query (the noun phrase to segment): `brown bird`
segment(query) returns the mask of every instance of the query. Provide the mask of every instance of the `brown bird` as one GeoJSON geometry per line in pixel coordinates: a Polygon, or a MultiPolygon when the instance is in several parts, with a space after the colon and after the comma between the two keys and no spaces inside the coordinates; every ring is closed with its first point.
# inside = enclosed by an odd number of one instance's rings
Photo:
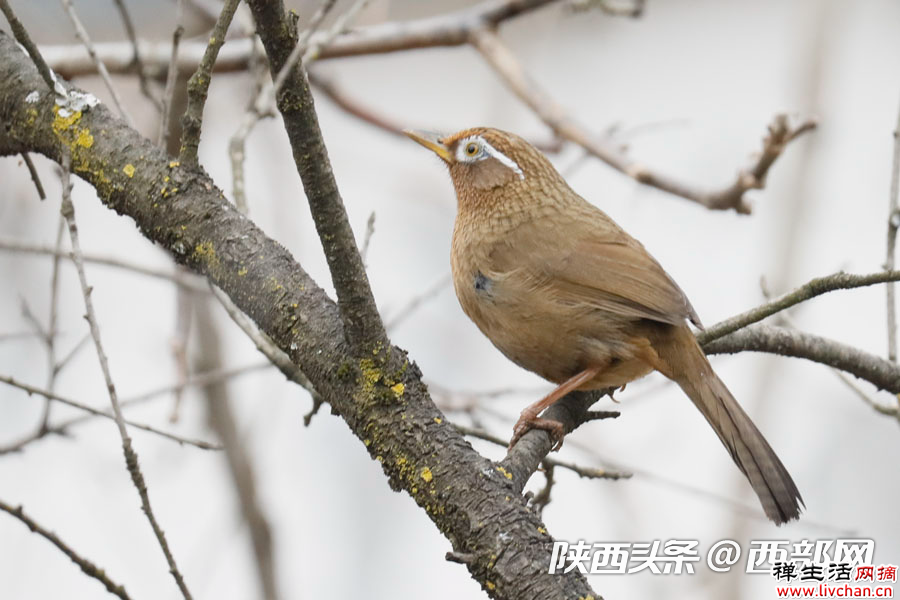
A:
{"type": "Polygon", "coordinates": [[[473,128],[444,137],[415,130],[404,133],[435,153],[447,164],[457,196],[458,210],[452,241],[451,263],[455,290],[463,310],[502,353],[518,365],[560,385],[521,413],[510,446],[532,427],[547,430],[558,448],[565,433],[562,423],[537,416],[570,391],[616,388],[656,370],[677,383],[706,418],[759,498],[767,516],[778,525],[799,517],[802,499],[796,485],[774,451],[713,370],[686,321],[703,326],[685,294],[646,249],[603,212],[580,197],[538,150],[516,135],[489,128],[473,128]]]}

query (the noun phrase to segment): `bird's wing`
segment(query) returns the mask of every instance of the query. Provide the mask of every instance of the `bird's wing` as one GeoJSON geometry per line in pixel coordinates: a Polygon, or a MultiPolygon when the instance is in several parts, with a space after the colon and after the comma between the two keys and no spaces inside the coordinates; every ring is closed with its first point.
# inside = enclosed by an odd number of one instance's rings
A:
{"type": "Polygon", "coordinates": [[[689,319],[699,327],[703,327],[686,295],[645,248],[602,213],[602,220],[591,214],[590,227],[583,221],[559,228],[546,235],[547,228],[538,224],[518,228],[492,252],[492,262],[503,271],[520,273],[536,291],[567,305],[582,305],[630,318],[641,318],[678,325],[689,319]]]}

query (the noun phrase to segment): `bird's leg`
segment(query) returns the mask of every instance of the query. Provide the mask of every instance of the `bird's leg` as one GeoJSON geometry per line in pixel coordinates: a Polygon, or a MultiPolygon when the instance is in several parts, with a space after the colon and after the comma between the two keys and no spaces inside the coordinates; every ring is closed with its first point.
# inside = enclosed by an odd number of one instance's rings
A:
{"type": "Polygon", "coordinates": [[[542,399],[530,405],[523,410],[513,429],[513,435],[509,445],[510,450],[523,435],[532,429],[541,429],[548,432],[554,444],[551,451],[555,451],[561,448],[565,432],[563,424],[555,420],[541,418],[537,416],[547,408],[554,404],[564,396],[595,377],[600,371],[601,367],[591,367],[580,372],[564,382],[542,399]]]}

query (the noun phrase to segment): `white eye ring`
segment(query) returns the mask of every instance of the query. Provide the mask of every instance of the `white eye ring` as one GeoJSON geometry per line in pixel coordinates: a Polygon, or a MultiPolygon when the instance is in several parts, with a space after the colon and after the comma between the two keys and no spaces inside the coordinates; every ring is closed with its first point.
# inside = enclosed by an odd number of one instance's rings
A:
{"type": "Polygon", "coordinates": [[[456,160],[461,163],[474,163],[481,160],[489,158],[493,158],[512,170],[521,180],[525,180],[525,175],[517,163],[501,152],[497,150],[489,143],[479,136],[473,136],[463,140],[456,146],[456,160]]]}

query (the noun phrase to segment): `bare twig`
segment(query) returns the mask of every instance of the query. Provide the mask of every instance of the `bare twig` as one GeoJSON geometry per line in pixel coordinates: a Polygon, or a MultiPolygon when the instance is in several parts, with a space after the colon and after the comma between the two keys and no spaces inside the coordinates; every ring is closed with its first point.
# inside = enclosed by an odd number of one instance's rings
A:
{"type": "Polygon", "coordinates": [[[630,4],[624,5],[612,4],[607,0],[570,0],[567,7],[574,12],[583,12],[588,10],[597,9],[609,16],[635,18],[642,17],[645,6],[645,0],[631,0],[630,4]]]}
{"type": "Polygon", "coordinates": [[[274,108],[265,115],[258,114],[256,106],[257,98],[261,95],[266,83],[268,72],[266,68],[265,55],[258,38],[254,37],[253,52],[249,68],[254,85],[254,89],[239,127],[229,140],[229,154],[232,170],[232,193],[237,210],[242,214],[248,214],[249,210],[245,188],[245,178],[244,165],[246,140],[256,123],[262,118],[274,116],[274,108]]]}
{"type": "MultiPolygon", "coordinates": [[[[191,387],[203,387],[223,382],[248,373],[272,367],[270,361],[236,368],[218,369],[192,374],[186,381],[158,388],[121,400],[119,405],[124,409],[136,405],[145,403],[151,400],[171,394],[177,393],[191,387]]],[[[91,420],[98,415],[89,414],[73,418],[52,426],[48,426],[47,433],[61,434],[66,432],[72,427],[91,420]]],[[[213,444],[211,449],[216,449],[213,444]]]]}
{"type": "Polygon", "coordinates": [[[57,375],[62,371],[77,354],[90,340],[90,334],[87,333],[76,343],[64,357],[56,362],[54,369],[57,375]]]}
{"type": "Polygon", "coordinates": [[[360,252],[364,265],[367,265],[367,259],[370,243],[375,230],[375,222],[376,214],[373,210],[367,220],[365,232],[360,252]]]}
{"type": "MultiPolygon", "coordinates": [[[[190,293],[183,288],[179,288],[176,292],[175,326],[170,346],[175,367],[177,384],[182,384],[187,381],[189,374],[189,367],[187,349],[193,314],[194,295],[190,293]]],[[[174,391],[174,401],[169,420],[172,424],[178,421],[181,406],[183,386],[174,391]]],[[[190,272],[179,266],[176,270],[178,278],[190,277],[190,272]]]]}
{"type": "MultiPolygon", "coordinates": [[[[130,263],[117,258],[95,255],[83,255],[84,262],[116,268],[157,279],[168,281],[195,293],[209,294],[207,286],[198,283],[199,278],[192,274],[189,278],[180,279],[177,274],[167,270],[159,270],[130,263]]],[[[72,260],[71,252],[44,245],[0,237],[0,251],[6,251],[18,253],[50,256],[72,260]]]]}
{"type": "Polygon", "coordinates": [[[900,280],[900,271],[887,271],[864,275],[857,275],[840,272],[811,280],[799,288],[765,304],[725,320],[698,334],[698,340],[701,344],[705,344],[730,333],[762,320],[770,316],[797,304],[831,291],[863,287],[886,282],[900,280]]]}
{"type": "Polygon", "coordinates": [[[43,333],[34,331],[17,331],[15,332],[4,333],[0,334],[0,342],[14,341],[18,340],[38,337],[39,338],[43,338],[43,333]]]}
{"type": "MultiPolygon", "coordinates": [[[[229,369],[219,369],[201,372],[193,375],[184,382],[152,390],[120,401],[120,405],[123,409],[192,387],[206,386],[222,382],[247,373],[272,367],[270,362],[229,369]]],[[[21,451],[29,444],[51,434],[64,435],[73,427],[90,421],[97,417],[113,418],[111,414],[101,411],[94,411],[88,406],[85,414],[54,425],[49,425],[41,431],[37,431],[13,443],[0,447],[0,454],[21,451]]],[[[197,445],[201,448],[215,450],[220,449],[219,445],[187,439],[160,431],[146,425],[126,420],[127,425],[166,437],[181,444],[197,445]]],[[[41,393],[35,387],[32,393],[41,393]]],[[[68,399],[59,401],[65,404],[68,399]]],[[[23,387],[17,382],[16,387],[23,387]]],[[[86,339],[90,340],[89,333],[86,339]]]]}
{"type": "Polygon", "coordinates": [[[877,387],[900,395],[900,365],[853,347],[831,340],[810,334],[782,327],[770,326],[758,323],[744,327],[725,336],[703,344],[704,350],[709,354],[725,353],[730,354],[746,351],[764,352],[786,356],[806,359],[836,368],[868,381],[877,387]]]}
{"type": "MultiPolygon", "coordinates": [[[[900,226],[900,208],[898,204],[900,200],[900,111],[898,111],[898,119],[893,133],[894,141],[890,188],[887,240],[887,254],[884,268],[888,271],[893,270],[895,265],[895,252],[897,233],[900,226]]],[[[888,359],[897,362],[897,325],[895,287],[894,282],[888,282],[886,287],[887,315],[888,359]]]]}
{"type": "MultiPolygon", "coordinates": [[[[324,59],[411,50],[422,48],[465,45],[469,43],[470,33],[477,29],[497,27],[507,21],[554,3],[560,0],[487,0],[477,5],[437,16],[402,22],[393,22],[357,28],[340,35],[319,53],[319,59],[324,59]]],[[[89,58],[79,46],[44,46],[43,51],[48,63],[63,76],[74,77],[92,73],[94,68],[89,58]]],[[[232,41],[225,47],[216,63],[216,71],[242,71],[246,69],[252,53],[252,43],[250,39],[232,41]]],[[[113,42],[95,45],[108,68],[116,72],[128,73],[131,68],[132,50],[129,42],[113,42]]],[[[167,43],[143,43],[140,49],[145,62],[161,71],[167,66],[172,46],[167,43]]],[[[199,63],[206,48],[206,43],[183,44],[178,67],[183,70],[194,70],[199,63]]],[[[318,43],[317,36],[312,36],[312,43],[318,43]]]]}
{"type": "Polygon", "coordinates": [[[879,413],[885,415],[900,418],[900,411],[897,406],[889,407],[877,401],[864,391],[852,380],[842,372],[836,369],[831,370],[839,380],[843,383],[858,397],[866,404],[879,413]]]}
{"type": "Polygon", "coordinates": [[[395,315],[387,319],[385,326],[388,331],[395,329],[421,306],[436,296],[448,286],[450,285],[451,277],[449,273],[443,275],[419,294],[410,299],[405,305],[396,311],[395,315]]]}
{"type": "Polygon", "coordinates": [[[94,563],[82,557],[73,550],[54,533],[42,527],[31,518],[25,514],[22,506],[13,507],[0,499],[0,510],[6,512],[21,521],[33,532],[45,538],[60,550],[88,576],[97,580],[102,583],[108,592],[124,600],[131,600],[123,585],[115,583],[106,573],[105,569],[97,567],[94,563]]]}
{"type": "Polygon", "coordinates": [[[220,49],[225,41],[226,34],[240,0],[226,0],[214,27],[205,53],[197,69],[191,77],[188,84],[188,105],[182,120],[182,136],[181,141],[180,160],[189,167],[196,167],[198,163],[198,151],[201,132],[203,113],[213,69],[220,49]]]}
{"type": "MultiPolygon", "coordinates": [[[[56,379],[61,367],[56,358],[56,339],[58,315],[60,257],[57,253],[53,258],[51,274],[49,309],[47,335],[44,341],[47,357],[47,367],[48,371],[46,387],[51,392],[55,391],[56,379]]],[[[55,246],[57,251],[61,250],[65,228],[65,218],[59,217],[55,246]]],[[[50,415],[50,403],[48,398],[46,403],[40,429],[46,428],[50,415]]]]}
{"type": "Polygon", "coordinates": [[[157,137],[157,145],[164,148],[168,146],[168,141],[171,129],[171,109],[174,102],[174,97],[179,74],[179,66],[178,59],[180,48],[180,42],[184,32],[184,27],[180,24],[180,17],[172,38],[171,55],[167,72],[166,83],[161,106],[161,111],[158,136],[157,137]]]}
{"type": "Polygon", "coordinates": [[[46,200],[46,194],[35,166],[30,156],[27,152],[23,152],[21,155],[37,191],[40,200],[46,200]]]}
{"type": "Polygon", "coordinates": [[[124,27],[129,40],[132,46],[133,52],[132,62],[139,78],[140,88],[142,93],[154,106],[162,114],[162,104],[152,91],[146,67],[142,61],[134,25],[124,0],[114,0],[123,22],[124,27]]]}
{"type": "Polygon", "coordinates": [[[135,128],[134,121],[126,110],[121,98],[111,79],[110,74],[105,65],[96,52],[88,34],[76,12],[71,0],[60,0],[75,30],[76,35],[87,50],[98,72],[105,84],[120,114],[130,127],[135,128]]]}
{"type": "MultiPolygon", "coordinates": [[[[116,416],[85,404],[46,390],[20,382],[9,376],[0,375],[0,383],[23,390],[30,395],[36,394],[45,398],[86,412],[95,417],[102,417],[110,420],[117,421],[116,416]]],[[[169,439],[182,445],[186,444],[207,450],[220,450],[220,446],[204,441],[187,438],[158,429],[152,426],[128,420],[123,418],[123,424],[169,439]]],[[[61,431],[65,428],[61,426],[48,427],[44,430],[28,437],[28,442],[38,439],[51,430],[61,431]]],[[[0,454],[7,453],[20,450],[25,444],[20,441],[10,447],[0,447],[0,454]]]]}
{"type": "Polygon", "coordinates": [[[613,168],[639,182],[702,205],[713,210],[734,210],[739,213],[750,214],[750,204],[743,195],[749,190],[763,188],[769,170],[789,142],[816,127],[816,122],[810,119],[791,127],[785,114],[776,116],[763,143],[763,150],[751,164],[740,172],[734,183],[718,191],[704,191],[656,172],[628,157],[613,140],[600,138],[590,133],[566,113],[565,109],[529,78],[518,59],[491,29],[473,31],[471,42],[488,63],[518,97],[560,137],[575,143],[613,168]]]}
{"type": "Polygon", "coordinates": [[[162,529],[158,523],[152,509],[147,488],[138,462],[138,458],[132,444],[118,400],[117,394],[108,365],[108,361],[102,345],[99,328],[91,297],[91,287],[87,284],[73,205],[71,200],[70,157],[66,154],[63,161],[63,194],[62,213],[66,220],[68,226],[73,254],[73,258],[79,278],[85,303],[86,316],[109,394],[115,420],[120,436],[128,470],[141,499],[142,508],[151,526],[168,563],[170,571],[185,600],[191,600],[191,595],[173,557],[162,529]]]}
{"type": "MultiPolygon", "coordinates": [[[[889,416],[900,417],[900,411],[892,407],[886,407],[871,397],[846,375],[836,368],[831,368],[832,373],[848,388],[865,403],[878,412],[889,416]]],[[[787,310],[778,315],[780,321],[784,324],[794,329],[799,329],[787,310]]],[[[761,279],[760,283],[764,297],[768,300],[771,296],[766,284],[765,279],[761,279]]]]}
{"type": "Polygon", "coordinates": [[[55,93],[59,93],[55,77],[42,56],[36,45],[34,44],[25,28],[18,19],[9,4],[7,0],[0,0],[0,11],[2,11],[8,22],[15,38],[18,42],[25,50],[35,65],[38,71],[50,90],[55,93]]]}
{"type": "Polygon", "coordinates": [[[262,595],[265,600],[274,600],[278,598],[271,528],[258,498],[256,478],[249,452],[239,433],[236,420],[227,396],[219,398],[210,396],[207,403],[209,423],[223,444],[225,457],[238,498],[241,511],[250,533],[262,595]]]}
{"type": "Polygon", "coordinates": [[[385,132],[398,137],[403,136],[402,130],[409,127],[392,121],[382,115],[376,113],[345,92],[331,79],[311,70],[308,74],[310,84],[326,95],[329,100],[348,114],[385,132]]]}
{"type": "MultiPolygon", "coordinates": [[[[631,473],[620,471],[612,471],[600,468],[588,467],[583,467],[576,464],[563,461],[550,457],[546,457],[542,461],[548,465],[569,470],[579,475],[579,477],[591,479],[610,479],[615,480],[632,477],[631,473]]],[[[464,435],[472,437],[486,441],[504,448],[508,447],[509,441],[481,430],[464,426],[463,425],[453,424],[456,429],[464,435]]]]}
{"type": "MultiPolygon", "coordinates": [[[[313,15],[307,27],[300,35],[284,67],[273,78],[273,85],[269,88],[265,87],[262,70],[254,81],[259,82],[255,90],[255,94],[250,101],[241,123],[229,141],[229,152],[232,168],[233,190],[236,208],[243,214],[248,214],[248,205],[246,200],[244,166],[246,140],[255,126],[261,119],[274,116],[276,112],[274,104],[277,93],[290,71],[287,67],[293,68],[303,55],[307,48],[309,39],[333,7],[337,0],[325,0],[313,15]]],[[[258,45],[254,37],[252,58],[257,56],[258,45]]],[[[251,62],[251,66],[261,66],[261,62],[251,62]]]]}
{"type": "Polygon", "coordinates": [[[544,508],[550,503],[552,490],[555,483],[554,472],[554,466],[547,461],[544,461],[542,470],[545,477],[545,484],[531,499],[531,505],[538,515],[542,515],[544,508]]]}
{"type": "Polygon", "coordinates": [[[309,46],[309,41],[312,35],[321,25],[325,18],[336,4],[336,0],[324,0],[322,4],[312,17],[307,27],[299,36],[296,44],[273,80],[273,86],[270,93],[264,101],[266,106],[271,105],[283,86],[288,76],[305,54],[309,46]]]}
{"type": "Polygon", "coordinates": [[[271,363],[289,379],[309,392],[314,402],[321,404],[321,398],[309,380],[299,367],[291,361],[290,357],[279,348],[268,335],[257,328],[255,324],[220,290],[211,286],[212,292],[221,303],[229,316],[251,340],[257,347],[257,349],[267,357],[271,363]]]}
{"type": "Polygon", "coordinates": [[[560,137],[577,144],[610,166],[639,182],[716,210],[731,210],[748,215],[752,210],[744,194],[749,190],[763,188],[768,171],[790,141],[815,128],[816,122],[808,119],[796,126],[791,126],[786,115],[777,115],[770,126],[761,154],[746,168],[741,170],[735,182],[721,190],[713,191],[702,190],[651,170],[627,156],[613,140],[596,136],[571,118],[563,107],[532,81],[514,54],[491,28],[473,31],[470,37],[472,44],[514,93],[526,104],[560,137]]]}

